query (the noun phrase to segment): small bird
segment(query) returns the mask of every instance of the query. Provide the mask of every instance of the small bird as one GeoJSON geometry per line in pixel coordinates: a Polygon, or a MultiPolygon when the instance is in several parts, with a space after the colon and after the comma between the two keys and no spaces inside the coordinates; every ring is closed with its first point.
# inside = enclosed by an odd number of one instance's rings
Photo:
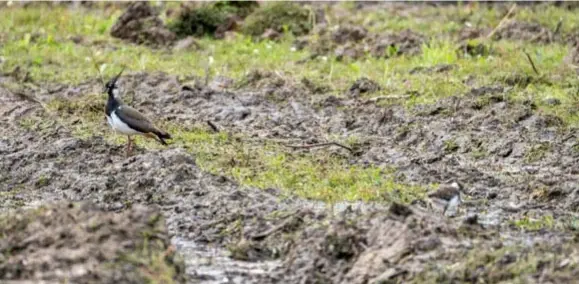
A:
{"type": "Polygon", "coordinates": [[[128,138],[127,151],[127,156],[131,155],[132,147],[132,135],[140,135],[157,140],[163,145],[167,145],[164,139],[172,139],[170,135],[157,127],[145,116],[133,108],[125,104],[118,98],[119,90],[117,82],[124,70],[124,67],[117,76],[113,77],[110,81],[106,83],[104,90],[108,95],[108,98],[105,110],[108,123],[117,133],[125,134],[128,138]]]}
{"type": "Polygon", "coordinates": [[[431,206],[433,204],[438,207],[443,207],[443,214],[444,216],[449,208],[454,208],[461,203],[461,193],[463,190],[463,185],[456,181],[451,182],[453,183],[448,184],[444,184],[440,186],[437,190],[428,194],[428,196],[431,202],[431,206]]]}

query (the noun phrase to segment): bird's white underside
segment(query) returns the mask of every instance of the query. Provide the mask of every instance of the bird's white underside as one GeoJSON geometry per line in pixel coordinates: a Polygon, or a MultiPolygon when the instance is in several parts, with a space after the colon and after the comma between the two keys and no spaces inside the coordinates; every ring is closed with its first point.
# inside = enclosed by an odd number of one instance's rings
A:
{"type": "Polygon", "coordinates": [[[446,208],[447,210],[454,211],[461,202],[461,200],[460,195],[457,195],[453,197],[448,201],[438,198],[431,198],[431,204],[438,210],[442,211],[446,208]]]}
{"type": "Polygon", "coordinates": [[[109,116],[107,116],[107,120],[109,124],[116,132],[121,133],[126,135],[130,135],[143,134],[131,128],[125,123],[116,115],[116,111],[112,111],[110,118],[109,116]]]}
{"type": "Polygon", "coordinates": [[[459,195],[454,196],[450,201],[449,201],[447,206],[450,207],[455,207],[459,205],[461,203],[461,199],[459,195]]]}

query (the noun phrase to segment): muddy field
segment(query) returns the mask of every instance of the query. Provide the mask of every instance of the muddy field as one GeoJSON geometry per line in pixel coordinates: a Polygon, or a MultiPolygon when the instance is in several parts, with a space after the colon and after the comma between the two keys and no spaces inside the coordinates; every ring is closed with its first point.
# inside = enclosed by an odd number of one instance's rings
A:
{"type": "MultiPolygon", "coordinates": [[[[372,96],[386,83],[361,78],[339,91],[320,84],[280,76],[273,71],[255,70],[238,79],[214,76],[205,85],[202,79],[161,72],[126,71],[119,84],[129,93],[130,104],[179,134],[169,147],[138,146],[131,157],[125,156],[125,140],[113,141],[104,117],[104,98],[100,79],[94,76],[80,83],[27,81],[25,66],[17,72],[2,69],[0,92],[0,280],[122,283],[167,282],[208,283],[486,283],[491,282],[566,283],[579,279],[579,147],[577,125],[551,113],[541,112],[533,99],[511,99],[512,89],[559,80],[555,75],[519,75],[489,83],[465,83],[466,91],[409,107],[400,102],[413,94],[372,96]],[[314,159],[326,155],[358,167],[385,166],[395,169],[391,174],[396,186],[372,201],[319,201],[273,187],[259,188],[225,172],[218,174],[199,165],[199,159],[221,159],[220,155],[198,157],[190,144],[178,140],[192,130],[227,137],[223,145],[235,144],[251,154],[265,148],[314,159]],[[456,216],[448,217],[428,207],[424,193],[404,193],[408,188],[457,180],[466,187],[456,216]],[[338,146],[292,149],[278,143],[309,145],[328,141],[328,137],[358,137],[346,150],[338,146]]],[[[311,50],[310,60],[326,55],[355,60],[363,56],[386,58],[419,53],[427,37],[411,30],[373,36],[370,22],[368,28],[352,25],[318,33],[315,39],[300,35],[293,45],[311,50]],[[397,45],[394,54],[387,46],[397,45]],[[326,40],[332,45],[315,45],[326,40]]],[[[571,42],[568,36],[537,27],[512,22],[496,30],[494,41],[509,38],[543,44],[571,42]]],[[[169,48],[177,39],[159,22],[143,34],[121,31],[133,17],[126,13],[114,28],[113,36],[155,48],[169,48]]],[[[440,65],[414,68],[412,74],[442,74],[460,66],[440,65]]],[[[453,33],[455,40],[489,33],[493,27],[453,33]]],[[[389,5],[409,14],[422,6],[389,5]]],[[[360,4],[355,10],[363,14],[374,6],[360,4]]],[[[564,106],[577,113],[579,100],[564,106]]],[[[508,11],[509,6],[488,7],[508,11]]],[[[561,105],[557,98],[547,103],[561,105]]],[[[245,162],[231,159],[232,164],[245,162]]]]}

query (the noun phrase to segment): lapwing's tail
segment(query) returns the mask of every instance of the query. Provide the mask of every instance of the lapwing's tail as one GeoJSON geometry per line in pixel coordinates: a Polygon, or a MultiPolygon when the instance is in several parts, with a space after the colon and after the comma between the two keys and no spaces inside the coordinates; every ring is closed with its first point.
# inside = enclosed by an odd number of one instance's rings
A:
{"type": "Polygon", "coordinates": [[[159,138],[159,142],[164,145],[168,145],[165,140],[166,139],[172,139],[171,135],[166,132],[160,130],[154,134],[159,138]]]}

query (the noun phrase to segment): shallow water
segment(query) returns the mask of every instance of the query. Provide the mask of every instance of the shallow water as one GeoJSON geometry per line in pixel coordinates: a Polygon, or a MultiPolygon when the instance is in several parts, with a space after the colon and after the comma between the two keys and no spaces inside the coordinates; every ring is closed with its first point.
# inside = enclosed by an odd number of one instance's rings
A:
{"type": "Polygon", "coordinates": [[[280,261],[248,262],[235,260],[229,257],[229,253],[225,250],[199,244],[180,237],[174,237],[171,241],[185,260],[186,272],[191,283],[261,283],[260,279],[266,278],[268,274],[276,268],[280,266],[280,261]]]}

